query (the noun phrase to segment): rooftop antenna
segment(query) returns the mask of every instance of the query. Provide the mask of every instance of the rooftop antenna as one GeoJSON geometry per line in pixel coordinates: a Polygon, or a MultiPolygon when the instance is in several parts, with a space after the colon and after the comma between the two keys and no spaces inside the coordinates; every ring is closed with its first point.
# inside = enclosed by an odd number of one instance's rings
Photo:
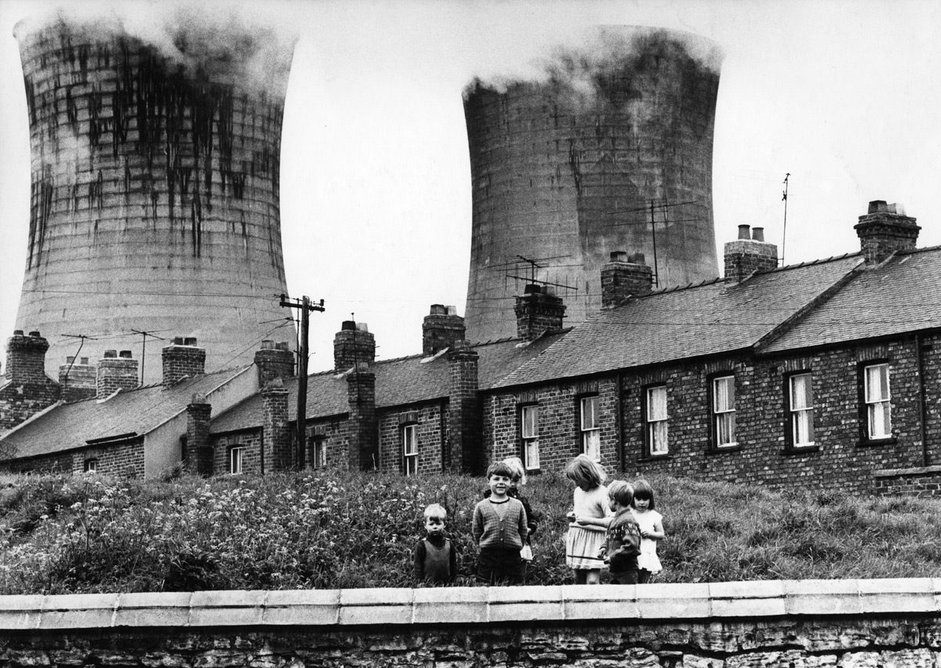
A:
{"type": "Polygon", "coordinates": [[[137,334],[141,334],[143,338],[142,344],[141,363],[141,375],[140,386],[144,384],[145,375],[144,377],[146,354],[146,345],[147,335],[160,341],[167,340],[152,333],[135,329],[132,328],[130,331],[137,334]]]}
{"type": "MultiPolygon", "coordinates": [[[[698,203],[698,200],[692,200],[669,203],[666,197],[661,199],[650,199],[647,205],[635,208],[618,210],[619,213],[645,212],[649,212],[649,219],[653,257],[653,278],[655,287],[659,287],[659,272],[657,252],[656,229],[655,211],[660,210],[663,214],[662,224],[667,224],[667,213],[670,208],[686,205],[698,203]]],[[[673,223],[693,221],[698,220],[694,218],[674,220],[673,223]]]]}
{"type": "Polygon", "coordinates": [[[515,264],[513,269],[516,273],[511,273],[508,267],[506,277],[525,281],[527,284],[548,286],[552,286],[577,292],[578,288],[574,286],[537,279],[536,274],[537,269],[544,269],[549,267],[540,263],[553,258],[528,258],[522,255],[517,254],[516,257],[519,261],[529,265],[528,271],[529,276],[519,275],[520,271],[518,264],[515,264]]]}
{"type": "Polygon", "coordinates": [[[791,173],[786,173],[783,183],[784,187],[782,198],[784,205],[784,214],[782,238],[782,242],[781,265],[784,266],[784,256],[786,237],[787,206],[789,177],[791,173]]]}

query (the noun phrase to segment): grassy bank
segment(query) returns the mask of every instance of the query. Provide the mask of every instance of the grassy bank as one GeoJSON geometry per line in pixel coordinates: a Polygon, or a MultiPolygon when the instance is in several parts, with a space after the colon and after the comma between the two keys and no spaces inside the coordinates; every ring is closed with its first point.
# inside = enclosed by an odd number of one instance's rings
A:
{"type": "MultiPolygon", "coordinates": [[[[404,478],[394,474],[307,473],[303,474],[142,482],[90,476],[34,476],[0,478],[0,594],[217,589],[258,589],[410,586],[412,546],[421,534],[421,510],[435,501],[449,508],[449,529],[460,551],[461,584],[471,584],[475,551],[469,536],[472,509],[484,487],[482,479],[443,475],[404,478]]],[[[651,479],[669,538],[659,545],[664,571],[659,581],[676,582],[772,579],[941,576],[941,501],[856,498],[836,493],[771,492],[760,488],[659,477],[651,479]]],[[[563,557],[564,516],[571,506],[571,485],[557,475],[534,477],[525,490],[534,508],[543,514],[528,580],[530,584],[558,584],[572,582],[563,557]]]]}

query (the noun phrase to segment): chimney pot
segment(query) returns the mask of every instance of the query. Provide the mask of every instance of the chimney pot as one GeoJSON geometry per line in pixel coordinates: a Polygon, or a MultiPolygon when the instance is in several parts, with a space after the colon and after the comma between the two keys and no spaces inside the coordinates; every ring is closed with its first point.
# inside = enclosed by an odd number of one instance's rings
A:
{"type": "Polygon", "coordinates": [[[196,346],[197,344],[197,339],[194,337],[186,337],[184,340],[184,345],[191,346],[196,346]]]}
{"type": "Polygon", "coordinates": [[[629,263],[645,265],[645,254],[641,252],[635,252],[629,256],[627,260],[629,263]]]}
{"type": "Polygon", "coordinates": [[[348,320],[342,322],[341,327],[341,331],[356,331],[356,325],[355,321],[348,320]]]}
{"type": "Polygon", "coordinates": [[[445,306],[441,304],[431,304],[429,315],[446,315],[447,311],[445,306]]]}
{"type": "Polygon", "coordinates": [[[15,330],[14,329],[13,336],[22,336],[24,335],[24,331],[19,329],[15,330]]]}
{"type": "Polygon", "coordinates": [[[117,356],[117,351],[115,350],[106,350],[104,353],[104,358],[116,358],[117,356]]]}
{"type": "Polygon", "coordinates": [[[629,261],[627,253],[624,251],[612,251],[610,254],[610,262],[619,262],[623,263],[629,261]]]}
{"type": "Polygon", "coordinates": [[[757,226],[752,228],[752,239],[756,241],[765,241],[764,236],[764,228],[757,226]]]}
{"type": "Polygon", "coordinates": [[[524,294],[538,294],[542,292],[541,287],[537,284],[527,284],[524,288],[524,294]]]}
{"type": "Polygon", "coordinates": [[[172,343],[175,345],[183,345],[184,341],[183,337],[174,337],[172,343]]]}
{"type": "Polygon", "coordinates": [[[66,363],[73,363],[75,359],[75,357],[73,356],[67,356],[66,359],[66,363]]]}
{"type": "Polygon", "coordinates": [[[89,361],[89,358],[87,357],[81,357],[80,360],[80,364],[83,365],[88,365],[89,361]]]}
{"type": "Polygon", "coordinates": [[[750,224],[739,224],[738,227],[738,239],[750,239],[750,224]]]}
{"type": "Polygon", "coordinates": [[[119,357],[128,359],[132,358],[132,351],[128,350],[123,350],[119,352],[119,357]]]}
{"type": "Polygon", "coordinates": [[[874,200],[869,202],[868,209],[868,214],[883,212],[887,211],[887,202],[884,200],[874,200]]]}

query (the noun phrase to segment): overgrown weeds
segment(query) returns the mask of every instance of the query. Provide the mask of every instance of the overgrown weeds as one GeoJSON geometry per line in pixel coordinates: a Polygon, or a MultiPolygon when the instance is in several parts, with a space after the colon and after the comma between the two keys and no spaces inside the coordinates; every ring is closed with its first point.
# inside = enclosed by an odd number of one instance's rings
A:
{"type": "MultiPolygon", "coordinates": [[[[428,503],[439,502],[449,510],[449,531],[459,552],[460,584],[471,584],[476,550],[470,538],[471,511],[485,487],[483,479],[448,475],[409,477],[387,474],[321,471],[253,477],[221,477],[208,480],[187,476],[161,481],[131,481],[95,476],[8,476],[0,479],[0,594],[219,589],[266,589],[411,586],[411,553],[422,532],[422,510],[428,503]]],[[[664,515],[668,538],[659,545],[664,569],[659,581],[676,582],[773,579],[941,576],[941,501],[904,498],[857,498],[833,492],[774,492],[759,488],[653,476],[658,508],[664,515]]],[[[535,559],[528,568],[529,584],[559,584],[573,581],[564,564],[565,513],[571,508],[572,488],[560,475],[534,476],[524,491],[543,518],[534,540],[535,559]]]]}

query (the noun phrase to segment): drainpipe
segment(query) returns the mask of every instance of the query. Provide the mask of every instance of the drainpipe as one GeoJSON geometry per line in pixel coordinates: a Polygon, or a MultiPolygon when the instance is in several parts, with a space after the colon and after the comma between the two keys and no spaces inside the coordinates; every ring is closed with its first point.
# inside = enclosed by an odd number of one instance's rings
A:
{"type": "Polygon", "coordinates": [[[617,381],[616,420],[618,455],[619,466],[622,473],[625,472],[626,463],[623,427],[623,375],[621,371],[617,371],[617,381]]]}
{"type": "Polygon", "coordinates": [[[917,332],[915,336],[916,360],[918,368],[921,435],[923,450],[923,467],[929,466],[929,450],[927,438],[927,423],[928,415],[926,397],[925,368],[922,352],[922,334],[917,332]]]}

